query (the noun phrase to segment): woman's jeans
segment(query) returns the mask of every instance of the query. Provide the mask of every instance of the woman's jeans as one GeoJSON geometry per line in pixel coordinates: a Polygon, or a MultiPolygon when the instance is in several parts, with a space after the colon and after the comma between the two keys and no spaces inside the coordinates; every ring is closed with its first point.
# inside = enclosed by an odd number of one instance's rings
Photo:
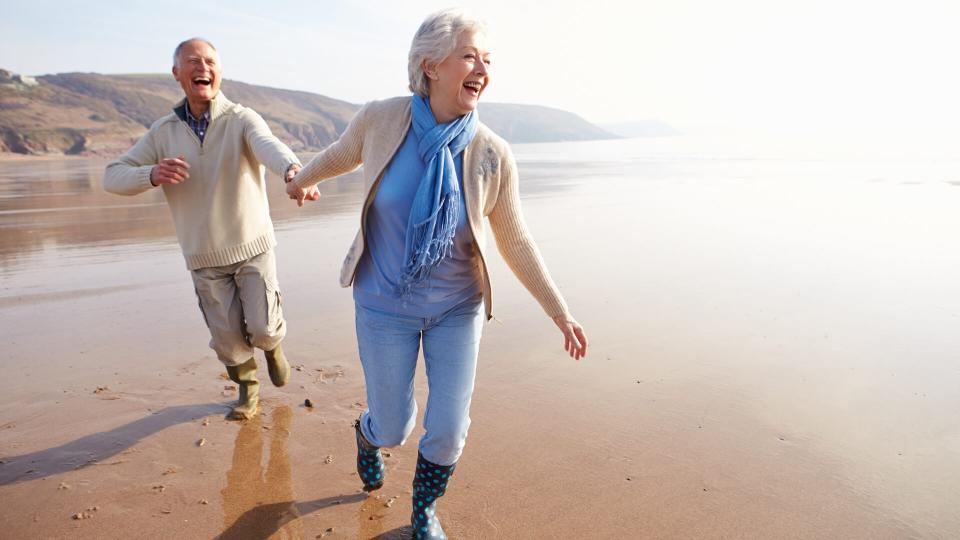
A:
{"type": "Polygon", "coordinates": [[[414,428],[417,410],[414,394],[414,376],[422,339],[429,393],[424,418],[425,433],[420,440],[420,452],[428,461],[445,466],[454,464],[462,453],[470,423],[469,410],[474,384],[479,345],[484,319],[483,301],[479,299],[471,299],[436,317],[422,318],[393,314],[356,305],[356,327],[360,358],[365,375],[368,409],[360,417],[360,429],[370,443],[378,447],[390,447],[403,444],[414,428]]]}

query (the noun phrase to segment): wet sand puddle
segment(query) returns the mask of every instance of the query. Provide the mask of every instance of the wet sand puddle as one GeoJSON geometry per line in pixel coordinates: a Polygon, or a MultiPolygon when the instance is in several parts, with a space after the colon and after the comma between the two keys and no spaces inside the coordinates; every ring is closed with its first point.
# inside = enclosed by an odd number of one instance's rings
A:
{"type": "MultiPolygon", "coordinates": [[[[960,535],[960,426],[960,373],[955,366],[960,316],[960,255],[951,236],[960,224],[957,163],[925,168],[902,164],[732,159],[673,150],[667,142],[623,142],[517,146],[527,220],[552,273],[593,341],[589,359],[577,364],[565,357],[556,330],[496,256],[491,259],[496,320],[485,327],[468,448],[438,512],[452,538],[948,538],[960,535]]],[[[278,178],[269,190],[279,238],[278,267],[290,331],[285,347],[295,369],[287,387],[273,388],[261,364],[263,406],[259,418],[241,424],[223,419],[236,394],[212,353],[160,194],[126,200],[101,193],[102,161],[0,162],[0,324],[4,328],[0,351],[0,527],[14,538],[399,538],[405,533],[419,428],[404,447],[389,451],[386,486],[371,498],[361,492],[355,471],[352,422],[363,408],[362,374],[356,358],[350,292],[336,286],[341,259],[356,230],[356,179],[325,185],[323,200],[301,212],[283,198],[278,178]]],[[[423,409],[424,381],[420,372],[416,391],[423,409]]]]}

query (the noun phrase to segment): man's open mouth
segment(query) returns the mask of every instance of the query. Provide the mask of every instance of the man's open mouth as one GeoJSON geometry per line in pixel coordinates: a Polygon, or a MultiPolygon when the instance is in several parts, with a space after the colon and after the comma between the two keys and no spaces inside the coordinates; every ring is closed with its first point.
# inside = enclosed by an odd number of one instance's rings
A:
{"type": "Polygon", "coordinates": [[[212,83],[211,79],[202,77],[198,77],[193,79],[192,80],[193,84],[195,85],[208,86],[212,84],[212,83]]]}

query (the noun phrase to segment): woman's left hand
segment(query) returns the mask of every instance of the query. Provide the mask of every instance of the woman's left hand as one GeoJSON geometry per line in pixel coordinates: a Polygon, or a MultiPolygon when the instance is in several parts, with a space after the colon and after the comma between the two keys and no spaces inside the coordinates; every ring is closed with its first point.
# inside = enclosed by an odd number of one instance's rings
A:
{"type": "Polygon", "coordinates": [[[587,355],[588,341],[583,329],[577,321],[569,314],[565,313],[554,317],[553,320],[563,334],[565,339],[565,343],[564,348],[573,359],[578,360],[587,355]]]}

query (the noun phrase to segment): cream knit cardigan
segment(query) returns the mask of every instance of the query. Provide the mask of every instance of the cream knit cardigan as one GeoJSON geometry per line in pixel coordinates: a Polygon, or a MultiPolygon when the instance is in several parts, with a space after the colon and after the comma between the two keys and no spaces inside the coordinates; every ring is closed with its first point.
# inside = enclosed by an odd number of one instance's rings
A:
{"type": "Polygon", "coordinates": [[[153,188],[150,180],[151,168],[162,159],[183,156],[189,165],[189,179],[179,184],[161,184],[173,218],[177,235],[188,269],[229,265],[262,254],[277,245],[270,216],[262,163],[282,176],[291,165],[301,163],[291,150],[274,136],[262,118],[253,110],[231,102],[221,93],[211,102],[209,126],[202,144],[191,128],[174,113],[157,120],[131,150],[107,166],[103,182],[107,191],[123,195],[135,195],[153,188]]]}
{"type": "MultiPolygon", "coordinates": [[[[480,256],[481,286],[488,319],[492,317],[492,294],[486,262],[486,240],[483,218],[487,216],[500,252],[513,272],[551,318],[568,312],[567,306],[548,273],[538,250],[524,223],[519,198],[517,166],[508,144],[480,122],[476,136],[463,152],[463,188],[469,228],[476,242],[480,256]]],[[[339,139],[311,160],[295,177],[294,182],[302,188],[313,186],[319,182],[354,170],[364,165],[365,196],[360,229],[344,261],[340,276],[341,287],[349,287],[353,282],[365,245],[365,227],[367,214],[383,172],[399,148],[411,125],[411,97],[399,97],[368,103],[355,116],[339,139]]]]}

